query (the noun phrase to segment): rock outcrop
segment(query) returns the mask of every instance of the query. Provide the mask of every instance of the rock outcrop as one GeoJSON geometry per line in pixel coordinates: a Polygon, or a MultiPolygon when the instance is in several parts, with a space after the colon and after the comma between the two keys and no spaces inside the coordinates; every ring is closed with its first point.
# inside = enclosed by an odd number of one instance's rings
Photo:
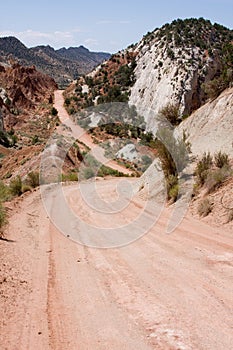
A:
{"type": "Polygon", "coordinates": [[[216,24],[213,25],[208,21],[201,19],[190,19],[184,21],[178,20],[164,26],[160,29],[146,35],[138,45],[134,48],[138,53],[136,60],[137,65],[134,72],[135,76],[135,83],[131,89],[129,103],[136,106],[139,113],[145,117],[147,125],[147,130],[156,131],[156,116],[163,107],[170,103],[178,105],[181,117],[189,115],[206,102],[206,95],[204,89],[204,84],[220,76],[226,68],[224,65],[224,48],[229,44],[233,37],[233,31],[216,24]]]}
{"type": "Polygon", "coordinates": [[[7,96],[8,100],[6,102],[14,107],[19,108],[26,110],[34,108],[36,104],[45,101],[46,98],[49,99],[55,89],[57,89],[57,85],[53,79],[48,76],[38,72],[34,66],[30,67],[24,67],[18,64],[13,64],[15,65],[7,67],[0,71],[0,86],[4,87],[5,91],[7,92],[7,96]]]}
{"type": "Polygon", "coordinates": [[[225,152],[233,158],[233,88],[224,91],[219,97],[214,100],[210,101],[200,108],[184,121],[179,126],[175,131],[175,136],[182,137],[183,132],[184,130],[188,138],[186,140],[190,142],[193,155],[200,156],[205,152],[209,152],[212,154],[216,153],[220,151],[225,152]]]}

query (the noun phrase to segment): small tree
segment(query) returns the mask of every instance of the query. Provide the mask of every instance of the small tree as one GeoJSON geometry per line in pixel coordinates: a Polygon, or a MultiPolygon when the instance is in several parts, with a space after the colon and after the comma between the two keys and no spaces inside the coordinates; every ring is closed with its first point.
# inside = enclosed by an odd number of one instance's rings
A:
{"type": "Polygon", "coordinates": [[[58,112],[56,108],[54,107],[52,107],[51,112],[52,117],[53,116],[57,116],[58,114],[58,112]]]}

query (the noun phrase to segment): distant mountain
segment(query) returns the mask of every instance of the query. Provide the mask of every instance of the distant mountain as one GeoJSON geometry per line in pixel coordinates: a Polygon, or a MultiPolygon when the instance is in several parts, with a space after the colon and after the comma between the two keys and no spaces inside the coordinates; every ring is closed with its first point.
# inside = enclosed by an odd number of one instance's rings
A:
{"type": "Polygon", "coordinates": [[[109,58],[110,54],[106,53],[102,53],[91,52],[86,48],[82,46],[78,47],[64,48],[57,50],[49,46],[39,46],[31,48],[27,48],[21,41],[14,37],[5,37],[0,39],[0,61],[7,62],[11,59],[16,60],[21,64],[26,66],[35,65],[37,69],[46,74],[50,75],[61,86],[67,85],[74,79],[81,75],[86,74],[92,70],[101,63],[109,58]]]}
{"type": "Polygon", "coordinates": [[[103,52],[91,52],[86,48],[83,46],[79,46],[81,47],[71,47],[67,49],[66,48],[62,48],[58,50],[57,51],[58,54],[67,59],[75,61],[84,61],[88,60],[94,64],[95,65],[95,67],[98,62],[103,61],[110,58],[111,55],[103,52]]]}

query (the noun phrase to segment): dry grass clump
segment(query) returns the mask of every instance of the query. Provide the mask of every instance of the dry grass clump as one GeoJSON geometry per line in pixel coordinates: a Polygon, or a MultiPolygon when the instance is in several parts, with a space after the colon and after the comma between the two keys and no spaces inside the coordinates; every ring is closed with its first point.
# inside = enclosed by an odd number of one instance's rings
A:
{"type": "Polygon", "coordinates": [[[199,204],[198,207],[197,211],[198,209],[198,214],[203,217],[205,217],[209,215],[211,213],[212,209],[212,205],[211,201],[207,198],[203,199],[199,204]]]}

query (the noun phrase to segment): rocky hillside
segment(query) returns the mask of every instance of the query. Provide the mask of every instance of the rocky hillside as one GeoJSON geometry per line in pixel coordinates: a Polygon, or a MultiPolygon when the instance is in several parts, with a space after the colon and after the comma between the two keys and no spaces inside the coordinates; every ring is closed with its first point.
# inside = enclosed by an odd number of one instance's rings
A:
{"type": "MultiPolygon", "coordinates": [[[[233,31],[216,24],[212,25],[209,21],[202,19],[189,19],[187,20],[177,20],[169,24],[164,25],[161,29],[156,30],[152,33],[148,33],[137,46],[135,50],[139,52],[137,59],[137,66],[135,70],[135,83],[131,90],[130,103],[135,105],[140,113],[146,116],[148,109],[151,109],[155,115],[168,103],[176,104],[179,108],[180,116],[187,116],[202,105],[207,99],[206,91],[208,87],[207,83],[215,79],[219,79],[218,84],[223,84],[222,89],[226,88],[232,79],[233,49],[232,43],[233,37],[233,31]]],[[[148,128],[153,130],[154,126],[154,120],[150,116],[147,120],[148,128]]]]}
{"type": "Polygon", "coordinates": [[[1,179],[9,179],[12,175],[26,168],[26,164],[30,163],[31,170],[39,166],[39,155],[57,122],[57,116],[52,113],[53,94],[55,89],[57,89],[57,85],[53,79],[37,71],[34,66],[30,67],[25,67],[18,64],[11,65],[0,65],[0,118],[1,122],[0,137],[0,156],[1,160],[0,165],[0,175],[1,179]]]}
{"type": "Polygon", "coordinates": [[[204,152],[213,154],[219,151],[225,152],[233,158],[233,88],[231,88],[226,90],[217,98],[212,101],[210,101],[193,113],[190,117],[183,121],[175,131],[177,136],[181,137],[184,130],[188,138],[187,140],[191,143],[191,150],[194,156],[201,156],[204,152]]]}
{"type": "Polygon", "coordinates": [[[233,79],[232,71],[233,63],[233,31],[222,26],[201,18],[197,19],[176,20],[144,36],[140,42],[112,56],[110,60],[100,66],[85,78],[80,80],[66,93],[72,99],[69,101],[70,111],[73,112],[84,107],[105,102],[127,102],[131,105],[135,105],[139,114],[145,117],[147,130],[156,131],[156,117],[161,110],[170,103],[177,108],[179,122],[205,103],[209,97],[214,98],[232,83],[233,79]]]}
{"type": "Polygon", "coordinates": [[[15,37],[6,37],[4,38],[0,38],[0,59],[4,62],[8,62],[10,58],[16,60],[21,64],[27,66],[35,65],[37,69],[44,73],[49,75],[57,81],[61,86],[68,84],[79,75],[86,74],[99,64],[110,57],[110,55],[106,53],[99,53],[91,52],[82,46],[74,48],[54,50],[51,46],[39,46],[32,48],[28,48],[15,37]]]}
{"type": "Polygon", "coordinates": [[[52,101],[53,91],[57,89],[57,85],[53,79],[48,76],[37,71],[34,66],[30,67],[25,67],[18,64],[14,64],[11,66],[6,66],[0,65],[0,87],[1,91],[0,95],[2,102],[2,113],[9,116],[12,115],[13,117],[6,118],[5,122],[5,126],[7,126],[7,121],[15,119],[22,111],[24,115],[28,111],[35,110],[38,105],[39,104],[45,101],[52,101]]]}

